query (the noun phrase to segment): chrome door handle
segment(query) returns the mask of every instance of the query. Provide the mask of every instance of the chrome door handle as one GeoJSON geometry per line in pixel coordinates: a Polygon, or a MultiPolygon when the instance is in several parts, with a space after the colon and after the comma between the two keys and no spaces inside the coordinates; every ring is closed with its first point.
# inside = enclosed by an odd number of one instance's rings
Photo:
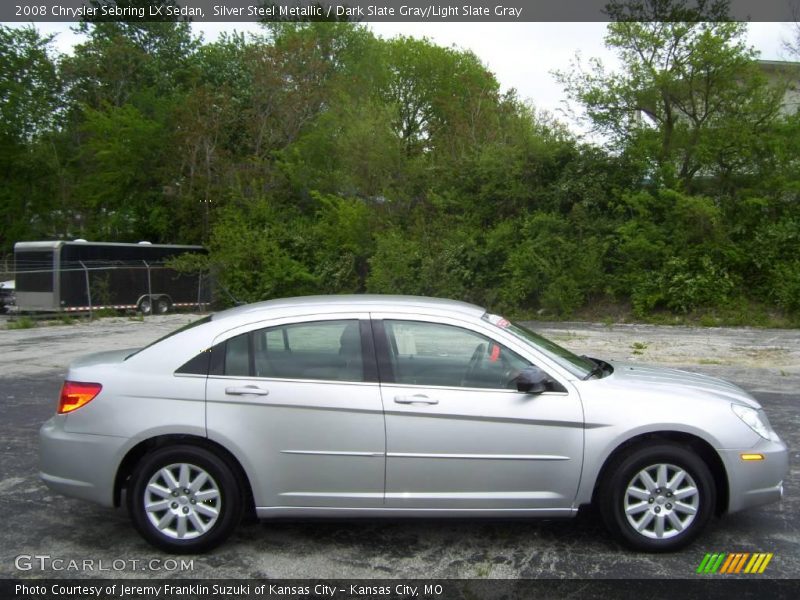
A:
{"type": "Polygon", "coordinates": [[[247,385],[249,386],[233,387],[229,387],[225,388],[225,393],[228,395],[250,395],[265,396],[269,394],[268,390],[261,388],[257,386],[247,385]]]}
{"type": "Polygon", "coordinates": [[[430,398],[424,395],[415,395],[411,396],[395,396],[394,402],[400,404],[420,404],[433,405],[438,404],[438,400],[430,398]]]}

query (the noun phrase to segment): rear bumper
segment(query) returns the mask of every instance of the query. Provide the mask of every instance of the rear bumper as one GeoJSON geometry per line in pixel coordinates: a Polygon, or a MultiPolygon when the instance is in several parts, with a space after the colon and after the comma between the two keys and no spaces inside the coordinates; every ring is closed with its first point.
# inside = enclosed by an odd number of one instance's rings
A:
{"type": "Polygon", "coordinates": [[[784,442],[774,442],[763,440],[750,449],[718,450],[727,471],[729,483],[729,500],[727,512],[733,512],[778,501],[783,497],[783,482],[788,473],[788,450],[784,442]],[[744,461],[741,457],[742,452],[763,454],[765,460],[751,461],[744,461]]]}
{"type": "Polygon", "coordinates": [[[63,428],[65,416],[55,415],[40,428],[39,439],[40,478],[52,490],[64,495],[86,500],[106,506],[113,506],[114,502],[113,496],[115,476],[123,449],[128,439],[120,437],[73,433],[66,432],[63,428]]]}

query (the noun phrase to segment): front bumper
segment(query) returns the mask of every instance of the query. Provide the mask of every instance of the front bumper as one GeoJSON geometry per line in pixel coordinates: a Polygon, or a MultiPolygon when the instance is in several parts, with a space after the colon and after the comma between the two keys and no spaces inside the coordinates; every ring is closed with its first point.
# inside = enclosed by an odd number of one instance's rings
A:
{"type": "Polygon", "coordinates": [[[788,448],[782,441],[776,442],[763,440],[754,446],[746,449],[717,450],[723,462],[728,476],[729,490],[729,499],[727,512],[731,513],[747,508],[779,501],[783,494],[783,482],[788,473],[788,448]],[[764,460],[746,461],[741,458],[742,453],[759,454],[764,455],[764,460]]]}
{"type": "Polygon", "coordinates": [[[56,415],[42,425],[39,434],[40,479],[51,489],[64,495],[87,500],[106,506],[114,506],[114,483],[117,470],[127,439],[119,437],[65,432],[63,426],[67,416],[56,415]]]}

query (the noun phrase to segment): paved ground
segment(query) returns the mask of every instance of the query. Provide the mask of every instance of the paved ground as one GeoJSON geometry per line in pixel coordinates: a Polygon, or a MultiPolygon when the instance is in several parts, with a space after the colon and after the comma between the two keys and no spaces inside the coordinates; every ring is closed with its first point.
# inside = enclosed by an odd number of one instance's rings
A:
{"type": "Polygon", "coordinates": [[[0,577],[118,576],[145,577],[373,578],[592,577],[624,578],[635,577],[690,578],[706,551],[775,552],[766,574],[772,577],[800,578],[800,473],[797,468],[800,445],[800,331],[678,328],[646,326],[606,326],[569,323],[537,324],[538,330],[574,350],[603,358],[637,360],[687,368],[729,378],[752,392],[765,406],[778,432],[793,447],[791,472],[782,503],[715,520],[701,540],[680,553],[658,556],[629,553],[610,539],[591,512],[569,521],[425,521],[275,522],[242,526],[226,545],[209,555],[193,557],[193,570],[175,572],[167,561],[160,570],[141,571],[149,560],[168,561],[171,557],[149,548],[133,530],[124,511],[107,510],[51,494],[36,478],[36,431],[51,414],[66,365],[73,357],[94,350],[132,347],[149,342],[193,318],[188,315],[173,315],[140,322],[124,318],[72,325],[0,332],[0,443],[4,452],[0,468],[0,507],[4,526],[0,534],[0,577]],[[94,570],[71,571],[69,561],[94,560],[94,570]],[[62,570],[54,570],[49,559],[63,559],[62,570]],[[30,560],[25,556],[50,556],[30,560]]]}

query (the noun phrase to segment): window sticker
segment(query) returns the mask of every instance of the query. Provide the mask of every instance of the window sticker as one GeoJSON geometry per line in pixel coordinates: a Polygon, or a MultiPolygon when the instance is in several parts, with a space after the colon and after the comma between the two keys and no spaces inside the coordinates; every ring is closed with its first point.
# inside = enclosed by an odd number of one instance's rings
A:
{"type": "Polygon", "coordinates": [[[511,323],[503,317],[498,315],[488,314],[483,318],[492,324],[502,329],[509,327],[511,323]]]}

